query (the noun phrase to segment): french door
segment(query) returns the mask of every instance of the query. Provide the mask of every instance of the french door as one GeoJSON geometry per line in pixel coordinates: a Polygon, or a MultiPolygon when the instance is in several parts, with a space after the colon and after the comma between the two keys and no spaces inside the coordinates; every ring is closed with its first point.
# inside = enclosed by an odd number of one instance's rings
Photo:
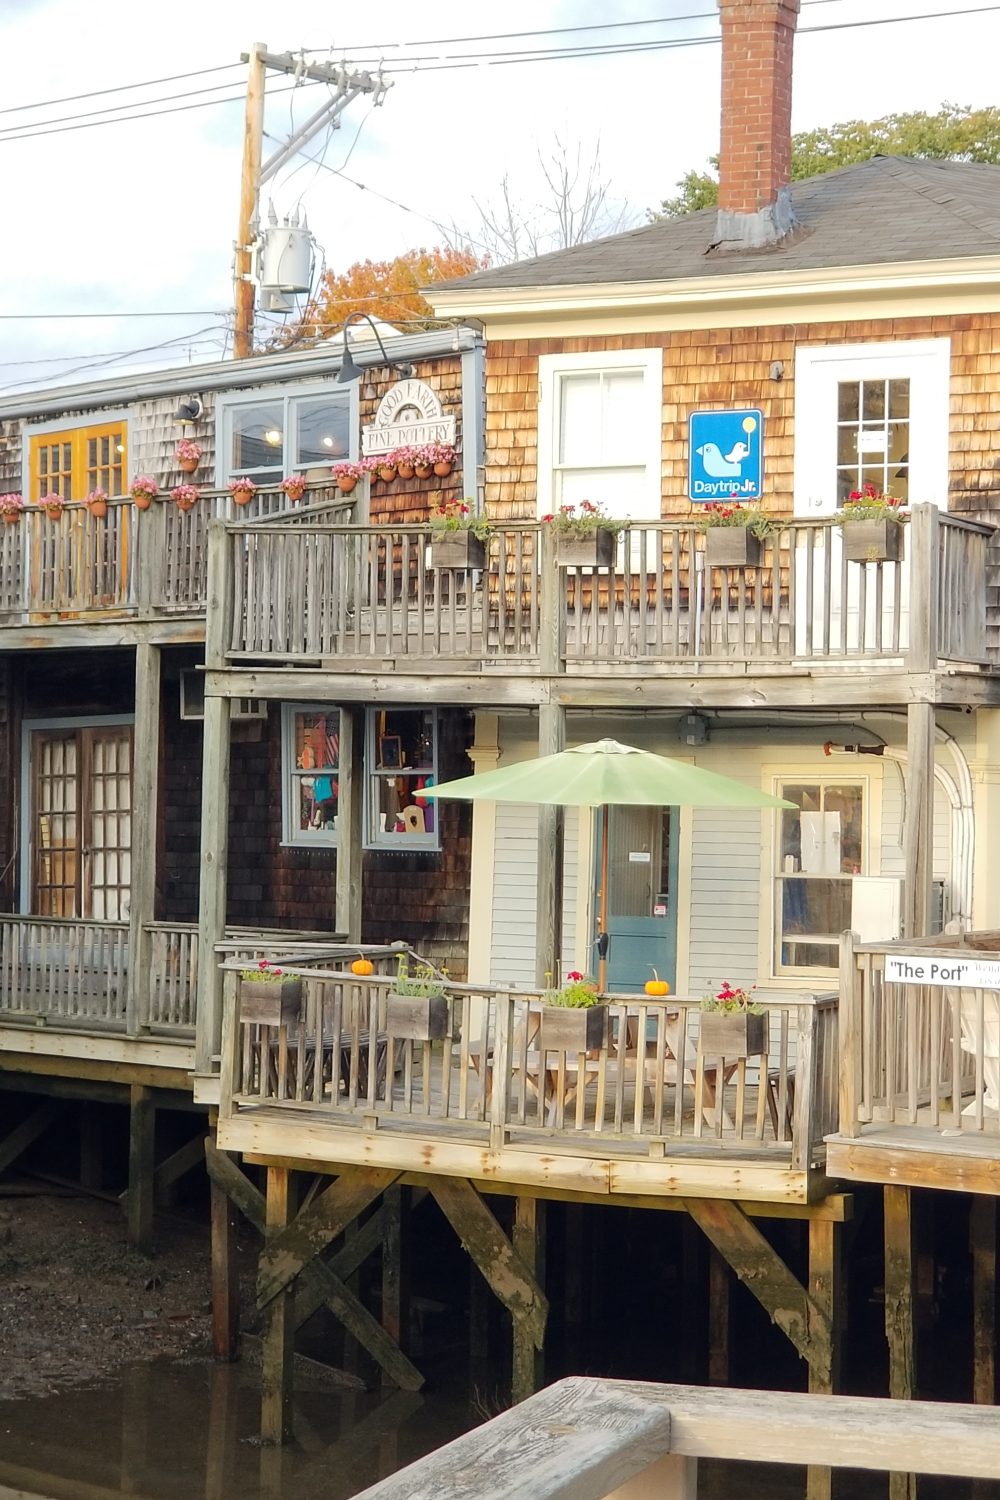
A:
{"type": "Polygon", "coordinates": [[[92,920],[122,921],[128,918],[130,882],[132,731],[130,725],[107,726],[32,730],[30,741],[30,910],[34,915],[92,920]]]}

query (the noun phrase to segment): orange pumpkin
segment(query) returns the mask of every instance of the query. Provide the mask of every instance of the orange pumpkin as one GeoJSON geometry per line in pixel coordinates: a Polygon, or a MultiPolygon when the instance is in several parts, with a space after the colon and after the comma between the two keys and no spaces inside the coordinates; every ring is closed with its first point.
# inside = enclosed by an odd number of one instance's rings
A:
{"type": "Polygon", "coordinates": [[[356,975],[363,976],[367,976],[374,973],[374,965],[371,960],[364,957],[359,957],[352,962],[351,967],[351,971],[356,975]]]}
{"type": "Polygon", "coordinates": [[[660,979],[657,972],[654,967],[652,971],[654,977],[645,983],[644,989],[646,994],[652,996],[665,996],[669,994],[670,987],[668,982],[660,979]]]}

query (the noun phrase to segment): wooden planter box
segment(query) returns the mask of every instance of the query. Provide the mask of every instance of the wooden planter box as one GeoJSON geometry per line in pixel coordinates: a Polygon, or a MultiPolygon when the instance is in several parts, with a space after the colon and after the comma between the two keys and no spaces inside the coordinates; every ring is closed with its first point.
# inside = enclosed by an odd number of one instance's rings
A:
{"type": "Polygon", "coordinates": [[[889,520],[869,519],[847,523],[842,526],[844,554],[848,561],[860,563],[892,561],[900,562],[903,552],[903,524],[889,520]]]}
{"type": "Polygon", "coordinates": [[[577,1008],[553,1005],[544,1006],[542,1010],[540,1043],[542,1051],[564,1051],[571,1055],[599,1050],[606,1044],[608,1026],[608,1006],[601,1004],[585,1008],[577,1008]]]}
{"type": "Polygon", "coordinates": [[[761,563],[762,541],[748,527],[710,527],[706,532],[706,561],[709,566],[732,568],[757,567],[761,563]]]}
{"type": "Polygon", "coordinates": [[[556,565],[562,568],[589,567],[611,567],[615,561],[617,538],[614,532],[604,529],[598,529],[586,536],[575,536],[569,533],[556,533],[555,544],[556,565]]]}
{"type": "Polygon", "coordinates": [[[700,1016],[700,1045],[702,1054],[734,1059],[766,1054],[768,1049],[768,1015],[741,1012],[701,1011],[700,1016]]]}
{"type": "Polygon", "coordinates": [[[390,991],[387,996],[387,1029],[394,1039],[426,1042],[444,1039],[448,1035],[449,1019],[449,1004],[447,996],[417,996],[403,995],[390,991]]]}
{"type": "Polygon", "coordinates": [[[485,543],[470,530],[458,530],[435,534],[431,542],[431,561],[434,568],[444,570],[460,570],[481,569],[485,567],[485,543]]]}
{"type": "Polygon", "coordinates": [[[301,1013],[302,983],[300,978],[290,977],[275,981],[259,981],[240,979],[239,1011],[241,1023],[270,1025],[286,1025],[290,1019],[297,1018],[301,1013]]]}

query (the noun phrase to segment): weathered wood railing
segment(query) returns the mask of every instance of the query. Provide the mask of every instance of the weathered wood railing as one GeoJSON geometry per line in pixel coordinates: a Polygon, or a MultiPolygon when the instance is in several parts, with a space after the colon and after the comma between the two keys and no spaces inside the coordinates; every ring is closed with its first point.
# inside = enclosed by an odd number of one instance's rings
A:
{"type": "Polygon", "coordinates": [[[841,1070],[840,1135],[857,1137],[880,1126],[890,1128],[897,1143],[911,1127],[916,1141],[929,1130],[950,1135],[996,1136],[1000,1152],[1000,933],[969,933],[961,940],[940,938],[861,946],[849,936],[844,939],[841,969],[841,1070]]]}
{"type": "MultiPolygon", "coordinates": [[[[152,956],[147,974],[132,997],[127,922],[87,921],[0,914],[0,1023],[31,1023],[53,1029],[105,1030],[125,1035],[193,1038],[197,1020],[198,934],[195,924],[156,922],[148,925],[152,956]]],[[[415,963],[422,960],[403,946],[347,947],[328,934],[279,930],[249,933],[234,928],[220,948],[220,956],[246,962],[292,954],[297,964],[340,962],[369,953],[378,973],[394,973],[401,953],[415,963]]]]}
{"type": "Polygon", "coordinates": [[[909,645],[909,578],[925,587],[935,579],[940,603],[937,646],[942,657],[979,662],[987,660],[986,554],[991,528],[939,514],[934,506],[917,507],[906,540],[911,555],[902,563],[852,563],[845,558],[840,528],[829,521],[785,521],[765,540],[760,566],[744,569],[707,566],[704,537],[691,523],[633,524],[620,540],[612,567],[554,568],[540,523],[498,523],[487,541],[483,568],[439,571],[432,564],[432,532],[427,526],[242,524],[229,527],[226,567],[231,620],[228,654],[233,663],[276,656],[285,662],[335,660],[363,664],[406,657],[450,670],[538,660],[544,621],[556,610],[561,659],[567,671],[591,671],[624,663],[756,662],[905,660],[909,645]]]}
{"type": "MultiPolygon", "coordinates": [[[[694,1500],[699,1494],[698,1459],[707,1459],[993,1479],[1000,1471],[1000,1432],[993,1407],[654,1384],[576,1376],[561,1380],[358,1494],[355,1500],[511,1500],[519,1495],[545,1500],[694,1500]]],[[[742,1494],[738,1480],[723,1492],[712,1486],[712,1493],[742,1494]]]]}
{"type": "Polygon", "coordinates": [[[61,618],[88,618],[161,612],[205,612],[207,577],[207,532],[212,520],[231,521],[241,515],[257,520],[281,514],[294,526],[300,517],[344,520],[354,508],[331,484],[312,483],[302,501],[294,507],[275,486],[261,487],[246,508],[237,508],[228,490],[201,486],[199,502],[185,513],[165,497],[143,513],[126,496],[109,499],[106,517],[96,519],[83,503],[68,503],[60,516],[52,520],[40,506],[27,506],[16,523],[0,525],[0,626],[61,618]]]}
{"type": "Polygon", "coordinates": [[[394,1130],[479,1136],[496,1149],[556,1133],[585,1151],[589,1145],[655,1154],[665,1145],[732,1149],[807,1172],[836,1120],[837,1082],[836,999],[802,994],[764,997],[769,1054],[747,1058],[705,1052],[698,1044],[699,1002],[672,999],[664,1004],[625,996],[610,996],[604,1042],[584,1054],[553,1048],[538,996],[482,985],[447,985],[437,1040],[420,1040],[395,1016],[391,976],[366,978],[319,967],[298,971],[286,962],[284,970],[303,975],[301,1005],[283,1024],[238,1023],[239,976],[229,964],[230,1051],[223,1058],[223,1115],[266,1106],[308,1111],[332,1125],[378,1126],[380,1135],[394,1130]]]}

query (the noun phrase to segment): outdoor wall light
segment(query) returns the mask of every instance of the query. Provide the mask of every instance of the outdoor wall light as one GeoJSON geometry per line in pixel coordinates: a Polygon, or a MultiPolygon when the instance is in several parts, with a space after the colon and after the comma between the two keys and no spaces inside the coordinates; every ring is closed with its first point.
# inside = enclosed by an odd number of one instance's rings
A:
{"type": "Polygon", "coordinates": [[[397,371],[401,378],[410,378],[413,374],[413,367],[410,363],[394,361],[388,356],[374,320],[367,314],[357,311],[348,315],[343,326],[343,352],[341,366],[337,376],[337,383],[346,384],[359,379],[365,367],[358,366],[354,360],[348,344],[348,328],[352,321],[362,319],[370,325],[385,365],[397,371]]]}
{"type": "Polygon", "coordinates": [[[202,415],[204,410],[202,399],[196,395],[187,397],[181,402],[174,415],[174,420],[184,424],[196,423],[202,415]]]}
{"type": "Polygon", "coordinates": [[[694,747],[705,744],[708,739],[708,721],[702,715],[692,714],[682,717],[678,725],[678,738],[681,743],[694,747]]]}

